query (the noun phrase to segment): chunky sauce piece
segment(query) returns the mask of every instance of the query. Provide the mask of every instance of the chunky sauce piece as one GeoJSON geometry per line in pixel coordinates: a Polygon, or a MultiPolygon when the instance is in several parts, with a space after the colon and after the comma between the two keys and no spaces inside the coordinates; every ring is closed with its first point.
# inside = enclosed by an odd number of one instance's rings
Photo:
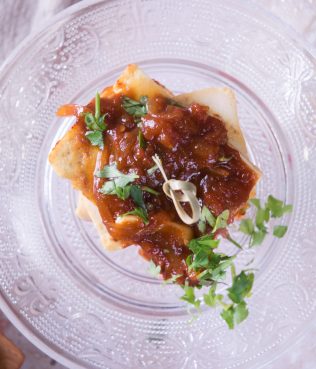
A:
{"type": "MultiPolygon", "coordinates": [[[[122,200],[114,195],[103,195],[98,191],[106,180],[94,177],[93,184],[88,190],[93,192],[94,201],[109,232],[115,240],[119,240],[125,245],[140,244],[141,254],[147,259],[152,259],[156,265],[160,265],[163,278],[168,278],[175,274],[184,275],[177,281],[182,282],[187,277],[194,285],[195,278],[194,273],[189,275],[185,261],[190,252],[186,244],[191,238],[201,236],[196,225],[190,226],[183,224],[178,217],[171,200],[166,197],[162,190],[163,179],[158,169],[150,176],[146,171],[154,165],[152,156],[157,153],[161,159],[168,178],[187,180],[195,184],[197,188],[197,195],[201,205],[207,206],[216,217],[227,208],[230,212],[232,221],[234,216],[247,202],[250,192],[256,181],[256,174],[240,157],[239,153],[227,144],[227,132],[222,121],[208,115],[208,108],[194,103],[187,108],[170,105],[170,101],[162,97],[149,99],[148,106],[149,113],[143,118],[140,127],[135,123],[133,117],[122,108],[122,95],[116,95],[110,99],[101,99],[101,114],[107,114],[105,120],[108,128],[104,135],[105,150],[99,152],[95,171],[102,169],[105,165],[115,162],[119,170],[125,173],[132,171],[140,176],[134,183],[143,186],[148,186],[159,192],[159,197],[144,191],[144,197],[150,221],[148,225],[144,225],[141,219],[134,217],[124,224],[116,223],[116,219],[122,214],[134,209],[135,205],[132,199],[122,200]],[[141,129],[146,142],[146,148],[141,148],[137,139],[139,129],[141,129]]],[[[87,129],[83,117],[78,117],[78,124],[82,130],[82,144],[91,145],[84,136],[87,129]]],[[[86,107],[85,111],[95,112],[93,102],[86,107]]],[[[84,178],[84,182],[91,183],[91,179],[84,178]]]]}

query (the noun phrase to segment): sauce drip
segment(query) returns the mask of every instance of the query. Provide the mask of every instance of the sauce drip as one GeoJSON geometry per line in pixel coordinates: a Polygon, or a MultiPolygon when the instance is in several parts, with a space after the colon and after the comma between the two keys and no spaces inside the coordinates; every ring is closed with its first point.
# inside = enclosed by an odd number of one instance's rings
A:
{"type": "MultiPolygon", "coordinates": [[[[164,181],[159,169],[150,175],[146,171],[154,166],[152,156],[156,154],[160,157],[168,179],[188,180],[197,187],[197,197],[201,206],[205,204],[216,217],[227,208],[230,212],[230,222],[245,204],[256,181],[256,174],[241,158],[239,152],[228,145],[227,133],[224,123],[218,118],[209,116],[207,107],[195,103],[185,108],[171,105],[169,100],[160,96],[148,99],[148,112],[138,127],[133,118],[122,107],[122,95],[115,95],[113,98],[101,98],[101,114],[106,114],[107,130],[104,134],[104,150],[99,152],[95,168],[96,172],[108,164],[116,163],[118,169],[126,174],[130,171],[136,172],[140,177],[133,183],[143,186],[148,186],[159,192],[159,197],[144,191],[144,200],[149,214],[149,225],[144,225],[141,219],[134,217],[121,223],[116,221],[119,216],[136,208],[132,199],[122,200],[114,195],[103,195],[98,191],[107,179],[93,178],[93,185],[85,189],[95,201],[103,221],[114,240],[120,240],[125,247],[134,244],[141,245],[140,254],[160,266],[163,277],[167,279],[176,274],[183,275],[177,282],[182,283],[187,277],[192,285],[196,283],[195,273],[188,271],[185,261],[190,252],[186,245],[190,239],[201,235],[196,224],[189,226],[181,222],[171,200],[166,197],[162,189],[164,181]],[[137,137],[140,128],[146,142],[145,148],[140,148],[137,137]]],[[[85,137],[86,127],[83,117],[78,116],[77,124],[79,125],[83,144],[91,145],[85,137]]],[[[94,112],[94,102],[90,102],[83,110],[94,112]]],[[[81,183],[92,183],[87,178],[83,178],[81,183]]],[[[183,204],[186,212],[190,214],[190,208],[183,204]]]]}

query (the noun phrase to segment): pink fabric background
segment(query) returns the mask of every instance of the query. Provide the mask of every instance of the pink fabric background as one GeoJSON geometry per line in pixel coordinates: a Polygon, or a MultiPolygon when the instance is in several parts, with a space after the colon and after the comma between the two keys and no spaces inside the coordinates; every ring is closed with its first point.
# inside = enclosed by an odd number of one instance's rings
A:
{"type": "MultiPolygon", "coordinates": [[[[0,0],[0,65],[15,47],[21,42],[25,36],[34,31],[44,23],[46,19],[50,17],[64,8],[77,2],[79,0],[0,0]]],[[[281,18],[303,36],[316,51],[316,0],[252,0],[263,6],[277,16],[281,18]]],[[[311,330],[305,337],[296,343],[296,345],[274,362],[265,366],[268,369],[316,369],[316,322],[311,322],[311,330]]],[[[52,368],[59,369],[66,368],[40,351],[16,330],[0,310],[0,332],[4,334],[16,344],[24,353],[26,359],[23,365],[22,369],[43,369],[52,368]]]]}

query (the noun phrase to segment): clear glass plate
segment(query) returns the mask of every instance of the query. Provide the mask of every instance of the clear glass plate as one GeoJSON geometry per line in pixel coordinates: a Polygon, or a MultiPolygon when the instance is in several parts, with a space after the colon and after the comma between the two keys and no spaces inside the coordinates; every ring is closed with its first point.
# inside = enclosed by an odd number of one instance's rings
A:
{"type": "Polygon", "coordinates": [[[43,350],[66,365],[81,368],[145,368],[162,369],[258,368],[277,356],[309,328],[309,322],[315,317],[316,277],[316,254],[314,248],[316,193],[316,62],[297,38],[258,8],[240,1],[224,0],[219,2],[191,1],[118,0],[85,2],[64,12],[38,34],[26,40],[5,65],[0,74],[0,192],[0,306],[19,329],[43,350]],[[72,119],[62,121],[54,116],[57,106],[70,102],[85,103],[99,90],[112,83],[127,64],[136,62],[151,76],[177,93],[209,86],[228,86],[236,91],[240,118],[252,160],[263,170],[263,177],[258,187],[258,197],[265,198],[270,193],[294,205],[294,212],[283,221],[290,226],[286,237],[280,241],[269,237],[260,249],[242,252],[237,261],[241,267],[256,257],[257,276],[248,320],[233,331],[229,331],[217,312],[205,311],[193,324],[178,296],[181,291],[177,286],[163,286],[148,274],[147,265],[137,254],[136,246],[113,254],[104,251],[92,226],[74,217],[76,194],[67,181],[57,177],[47,162],[47,155],[54,144],[72,124],[72,119]]]}

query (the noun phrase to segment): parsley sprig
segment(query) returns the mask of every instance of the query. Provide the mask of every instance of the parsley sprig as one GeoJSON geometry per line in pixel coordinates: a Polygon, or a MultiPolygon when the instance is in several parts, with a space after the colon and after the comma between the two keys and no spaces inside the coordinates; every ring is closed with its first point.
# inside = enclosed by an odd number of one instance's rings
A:
{"type": "MultiPolygon", "coordinates": [[[[204,206],[201,211],[201,215],[198,227],[201,233],[205,233],[207,226],[210,226],[210,232],[192,240],[188,244],[191,254],[187,257],[186,262],[190,273],[194,272],[199,282],[198,286],[190,286],[187,279],[182,286],[184,293],[180,298],[198,310],[200,309],[201,301],[206,305],[213,308],[218,306],[222,308],[221,316],[225,321],[230,329],[232,329],[247,318],[249,313],[246,300],[251,296],[254,280],[254,273],[249,270],[241,270],[237,275],[235,268],[234,261],[237,255],[243,247],[229,236],[226,238],[230,241],[239,249],[235,255],[226,255],[219,251],[220,240],[217,236],[217,230],[228,227],[229,211],[225,209],[217,218],[212,214],[208,208],[204,206]],[[228,288],[220,294],[217,290],[218,285],[227,281],[227,274],[230,269],[231,282],[228,288]],[[208,292],[203,294],[202,299],[197,297],[196,290],[202,288],[203,286],[208,288],[208,292]]],[[[259,199],[253,199],[248,202],[256,208],[255,220],[247,219],[242,220],[240,226],[240,231],[250,236],[250,246],[261,244],[268,231],[268,224],[271,218],[280,218],[285,214],[292,211],[292,206],[286,204],[270,195],[268,198],[264,207],[262,207],[259,199]]],[[[273,235],[280,238],[284,236],[288,228],[282,225],[278,225],[273,227],[273,235]]]]}
{"type": "Polygon", "coordinates": [[[134,100],[126,96],[123,96],[122,101],[122,105],[125,111],[129,114],[133,116],[136,120],[146,115],[148,111],[148,105],[147,107],[148,101],[148,97],[146,96],[141,96],[139,101],[134,100]]]}
{"type": "Polygon", "coordinates": [[[141,96],[139,101],[135,100],[132,99],[126,96],[123,96],[122,101],[122,106],[126,112],[134,117],[134,121],[139,125],[138,132],[138,140],[139,146],[143,149],[147,148],[146,147],[146,141],[144,137],[143,133],[141,129],[141,117],[145,116],[148,112],[148,97],[146,96],[141,96]]]}
{"type": "Polygon", "coordinates": [[[119,198],[123,200],[127,199],[130,195],[131,191],[131,187],[129,184],[139,177],[136,173],[133,172],[126,174],[123,173],[118,170],[116,164],[107,165],[100,171],[95,174],[98,178],[107,178],[107,179],[111,178],[112,180],[105,182],[103,186],[99,190],[100,193],[108,195],[115,195],[119,197],[119,198]]]}
{"type": "MultiPolygon", "coordinates": [[[[281,218],[285,214],[292,211],[292,205],[287,205],[282,201],[277,199],[270,195],[267,200],[263,208],[259,199],[251,199],[250,203],[255,206],[256,210],[256,214],[254,223],[251,219],[245,219],[241,221],[239,230],[243,233],[249,236],[249,242],[250,246],[256,246],[261,244],[268,233],[268,223],[270,220],[270,218],[281,218]]],[[[278,225],[273,227],[273,235],[279,238],[283,237],[287,231],[287,226],[282,225],[278,225]]]]}
{"type": "Polygon", "coordinates": [[[116,165],[114,162],[113,164],[107,165],[101,170],[95,173],[96,177],[110,179],[109,181],[105,182],[99,190],[100,193],[107,195],[115,195],[121,199],[126,201],[130,196],[137,207],[133,210],[121,215],[122,216],[131,215],[135,215],[141,218],[144,224],[148,224],[148,215],[146,206],[144,200],[143,196],[143,192],[147,192],[158,197],[159,193],[153,189],[147,186],[142,187],[138,185],[132,184],[139,177],[136,173],[132,172],[125,174],[118,170],[116,165]]]}
{"type": "Polygon", "coordinates": [[[106,114],[101,115],[100,97],[99,93],[96,93],[95,102],[95,112],[94,116],[91,112],[85,112],[83,114],[88,131],[84,134],[93,146],[98,146],[102,150],[104,149],[103,132],[108,128],[104,121],[106,114]]]}

